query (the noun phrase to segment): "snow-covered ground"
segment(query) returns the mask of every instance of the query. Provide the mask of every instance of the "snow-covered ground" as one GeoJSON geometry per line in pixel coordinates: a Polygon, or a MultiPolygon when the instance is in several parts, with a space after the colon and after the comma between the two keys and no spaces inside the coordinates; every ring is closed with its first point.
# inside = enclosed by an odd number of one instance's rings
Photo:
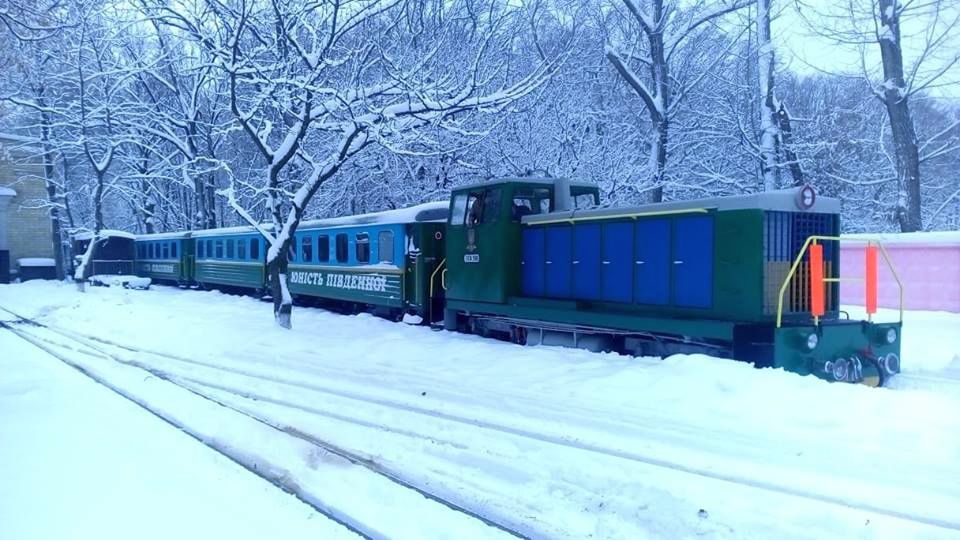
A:
{"type": "MultiPolygon", "coordinates": [[[[295,309],[293,331],[275,328],[268,304],[242,297],[156,286],[147,291],[89,287],[82,295],[74,287],[45,281],[0,287],[0,304],[58,329],[101,338],[97,346],[122,360],[143,363],[231,406],[359,454],[419,486],[532,537],[583,538],[960,538],[960,314],[907,312],[903,334],[903,373],[887,390],[836,384],[698,355],[645,359],[558,348],[526,347],[384,321],[367,315],[342,316],[315,309],[295,309]]],[[[309,526],[350,533],[197,442],[40,354],[0,329],[0,415],[0,538],[63,536],[50,520],[28,519],[66,499],[77,506],[62,511],[95,516],[110,515],[91,488],[86,465],[95,467],[99,490],[125,490],[118,512],[143,503],[138,520],[186,528],[177,537],[230,536],[224,521],[234,513],[291,527],[286,537],[307,536],[309,526]],[[36,452],[26,424],[71,425],[66,435],[52,430],[39,444],[50,453],[36,452]],[[11,358],[29,358],[32,371],[7,379],[11,358]],[[16,377],[37,378],[35,394],[17,393],[16,377]],[[154,452],[130,447],[129,434],[154,452]],[[78,443],[92,455],[70,453],[78,443]],[[149,489],[156,476],[168,483],[149,489]],[[19,421],[7,426],[8,410],[19,421]],[[228,505],[241,500],[246,510],[228,505]]],[[[69,358],[169,415],[189,433],[270,466],[303,497],[319,501],[347,523],[365,523],[386,537],[494,537],[501,532],[382,484],[364,473],[309,452],[230,410],[216,407],[140,370],[117,364],[75,346],[69,358]]],[[[92,519],[71,529],[91,537],[125,536],[92,519]]],[[[231,523],[241,537],[261,536],[254,525],[231,523]]]]}

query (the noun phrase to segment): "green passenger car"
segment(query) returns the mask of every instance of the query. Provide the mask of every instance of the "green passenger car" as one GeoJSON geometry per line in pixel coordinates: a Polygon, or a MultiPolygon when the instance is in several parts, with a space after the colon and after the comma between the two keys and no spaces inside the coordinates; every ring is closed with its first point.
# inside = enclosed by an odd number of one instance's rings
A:
{"type": "Polygon", "coordinates": [[[370,306],[379,314],[421,322],[442,316],[443,289],[440,285],[441,274],[438,270],[443,261],[443,233],[448,212],[448,202],[425,204],[404,209],[339,218],[303,222],[295,235],[289,269],[290,292],[296,297],[314,298],[360,306],[370,306]]]}
{"type": "Polygon", "coordinates": [[[147,277],[156,282],[170,283],[181,285],[189,285],[193,280],[193,264],[194,260],[193,243],[188,232],[177,232],[175,233],[147,234],[137,236],[135,240],[136,258],[135,273],[141,277],[147,277]]]}
{"type": "MultiPolygon", "coordinates": [[[[829,282],[825,288],[826,313],[815,321],[810,314],[809,257],[801,252],[810,237],[836,238],[839,233],[839,200],[813,197],[809,191],[799,189],[742,196],[658,204],[629,208],[586,208],[598,198],[597,188],[553,179],[506,179],[458,189],[453,194],[446,249],[449,269],[445,326],[485,334],[497,334],[524,343],[556,343],[650,355],[702,352],[829,379],[878,384],[899,370],[899,323],[882,324],[845,320],[840,312],[837,283],[829,282]]],[[[825,240],[824,272],[827,277],[840,275],[837,243],[825,240]]]]}

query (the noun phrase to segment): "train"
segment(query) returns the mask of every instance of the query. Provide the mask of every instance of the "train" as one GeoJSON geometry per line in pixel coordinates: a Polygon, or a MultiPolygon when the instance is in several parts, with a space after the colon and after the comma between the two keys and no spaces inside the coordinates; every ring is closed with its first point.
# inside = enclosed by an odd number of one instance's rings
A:
{"type": "MultiPolygon", "coordinates": [[[[840,201],[819,195],[809,186],[754,194],[623,207],[603,207],[598,186],[563,178],[498,178],[453,189],[450,200],[376,213],[302,222],[289,249],[288,286],[296,302],[352,312],[366,311],[395,320],[506,340],[523,345],[558,345],[644,356],[701,353],[834,381],[881,386],[900,370],[901,323],[851,319],[839,305],[840,201]]],[[[217,288],[263,295],[269,290],[265,239],[252,226],[135,236],[132,258],[136,276],[185,287],[217,288]]],[[[868,245],[866,251],[876,267],[877,245],[868,245]]]]}

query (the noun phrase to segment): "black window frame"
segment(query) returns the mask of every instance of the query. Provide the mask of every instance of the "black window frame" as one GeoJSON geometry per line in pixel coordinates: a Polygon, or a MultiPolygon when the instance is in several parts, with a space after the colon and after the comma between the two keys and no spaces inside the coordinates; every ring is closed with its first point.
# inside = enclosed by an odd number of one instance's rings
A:
{"type": "Polygon", "coordinates": [[[324,234],[322,235],[318,235],[317,240],[316,253],[318,262],[329,262],[330,258],[330,246],[329,235],[324,234]]]}
{"type": "Polygon", "coordinates": [[[308,263],[314,262],[313,255],[313,235],[304,235],[300,240],[300,252],[301,262],[308,263]]]}
{"type": "Polygon", "coordinates": [[[259,238],[250,238],[250,259],[256,261],[260,260],[260,243],[259,238]]]}
{"type": "Polygon", "coordinates": [[[225,259],[233,259],[235,255],[235,245],[234,239],[226,239],[225,242],[225,259]]]}
{"type": "Polygon", "coordinates": [[[177,253],[178,251],[178,242],[174,241],[175,242],[171,242],[171,258],[173,259],[177,259],[178,257],[177,253]]]}
{"type": "Polygon", "coordinates": [[[356,262],[359,264],[370,264],[371,246],[369,233],[365,232],[359,232],[354,234],[355,246],[354,254],[356,262]]]}
{"type": "Polygon", "coordinates": [[[378,255],[377,259],[379,263],[383,263],[394,264],[395,251],[394,246],[394,232],[391,230],[383,230],[378,232],[378,255]],[[384,246],[388,246],[389,250],[389,257],[384,257],[384,246]],[[385,242],[385,236],[387,239],[385,242]]]}
{"type": "Polygon", "coordinates": [[[161,258],[164,259],[169,259],[170,257],[170,243],[168,242],[162,242],[161,245],[161,258]]]}
{"type": "Polygon", "coordinates": [[[236,240],[236,255],[238,260],[247,260],[247,253],[246,246],[247,248],[247,243],[246,239],[241,238],[236,240]]]}
{"type": "Polygon", "coordinates": [[[200,259],[205,258],[205,246],[206,248],[205,242],[201,241],[197,243],[197,258],[200,259]]]}
{"type": "Polygon", "coordinates": [[[349,246],[348,235],[345,233],[338,233],[335,237],[335,254],[336,262],[341,263],[345,263],[349,262],[349,246]]]}
{"type": "Polygon", "coordinates": [[[223,258],[224,251],[223,240],[215,240],[214,243],[215,254],[215,258],[219,259],[223,258]]]}

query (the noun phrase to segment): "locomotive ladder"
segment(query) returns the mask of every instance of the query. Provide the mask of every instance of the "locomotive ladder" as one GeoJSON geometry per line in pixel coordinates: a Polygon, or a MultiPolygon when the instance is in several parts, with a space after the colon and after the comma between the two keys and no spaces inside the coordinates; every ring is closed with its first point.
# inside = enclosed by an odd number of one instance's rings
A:
{"type": "Polygon", "coordinates": [[[865,281],[865,305],[869,321],[877,310],[878,268],[878,253],[882,256],[898,287],[899,295],[899,320],[903,322],[903,285],[895,269],[883,244],[879,240],[844,238],[833,236],[814,235],[807,238],[795,259],[784,281],[779,290],[776,327],[782,327],[782,318],[784,294],[809,249],[809,277],[810,309],[815,325],[819,325],[820,318],[825,314],[824,284],[846,281],[865,281]],[[824,277],[823,248],[821,241],[834,241],[839,243],[841,240],[847,242],[865,242],[865,269],[863,278],[824,277]]]}

